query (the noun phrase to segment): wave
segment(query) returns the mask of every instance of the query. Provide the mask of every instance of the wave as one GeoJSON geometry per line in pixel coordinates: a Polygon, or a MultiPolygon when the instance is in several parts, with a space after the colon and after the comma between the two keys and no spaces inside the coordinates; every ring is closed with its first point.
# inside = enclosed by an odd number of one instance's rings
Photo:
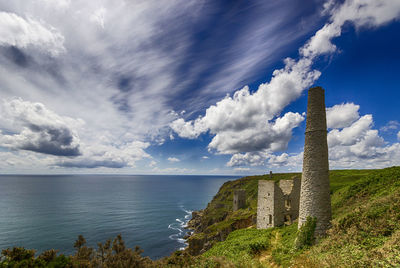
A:
{"type": "Polygon", "coordinates": [[[189,232],[185,229],[192,215],[192,211],[186,209],[182,206],[180,206],[180,209],[186,214],[181,217],[174,220],[176,221],[168,225],[168,229],[170,229],[178,232],[169,236],[169,239],[173,240],[178,242],[178,243],[184,245],[181,247],[179,247],[179,250],[183,250],[189,245],[183,237],[189,232]]]}

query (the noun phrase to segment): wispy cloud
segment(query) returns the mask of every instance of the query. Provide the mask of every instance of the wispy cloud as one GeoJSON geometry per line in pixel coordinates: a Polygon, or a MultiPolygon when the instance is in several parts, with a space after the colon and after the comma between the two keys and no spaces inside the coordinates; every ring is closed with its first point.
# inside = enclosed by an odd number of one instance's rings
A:
{"type": "Polygon", "coordinates": [[[396,120],[392,120],[390,121],[384,126],[379,129],[383,132],[390,132],[396,130],[400,127],[400,123],[396,120]]]}
{"type": "Polygon", "coordinates": [[[169,157],[167,160],[171,162],[180,162],[180,159],[179,159],[175,157],[169,157]]]}

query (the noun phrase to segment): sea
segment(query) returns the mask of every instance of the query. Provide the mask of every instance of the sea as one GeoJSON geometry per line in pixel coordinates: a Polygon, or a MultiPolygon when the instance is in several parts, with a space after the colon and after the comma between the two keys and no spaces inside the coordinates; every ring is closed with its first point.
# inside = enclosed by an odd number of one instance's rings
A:
{"type": "Polygon", "coordinates": [[[187,246],[184,237],[188,231],[184,228],[191,217],[192,211],[205,208],[224,182],[239,178],[228,176],[191,176],[181,175],[177,176],[141,175],[0,175],[0,250],[16,246],[37,250],[37,254],[47,249],[56,249],[63,254],[73,254],[75,249],[73,245],[79,234],[84,236],[88,246],[96,247],[98,242],[104,243],[108,238],[114,238],[120,234],[128,247],[134,248],[137,244],[144,251],[143,256],[148,256],[153,259],[161,258],[187,246]]]}

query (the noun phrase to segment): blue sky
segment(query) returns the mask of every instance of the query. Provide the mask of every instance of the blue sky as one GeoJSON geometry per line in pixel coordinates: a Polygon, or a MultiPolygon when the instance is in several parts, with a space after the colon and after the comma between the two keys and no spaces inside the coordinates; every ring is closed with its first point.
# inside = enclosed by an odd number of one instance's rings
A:
{"type": "Polygon", "coordinates": [[[300,1],[210,1],[108,1],[48,0],[0,1],[0,173],[108,173],[141,174],[260,174],[272,171],[301,171],[306,113],[307,89],[316,85],[325,87],[328,125],[328,140],[331,169],[380,168],[400,164],[400,119],[398,75],[400,71],[400,3],[394,0],[300,1]]]}

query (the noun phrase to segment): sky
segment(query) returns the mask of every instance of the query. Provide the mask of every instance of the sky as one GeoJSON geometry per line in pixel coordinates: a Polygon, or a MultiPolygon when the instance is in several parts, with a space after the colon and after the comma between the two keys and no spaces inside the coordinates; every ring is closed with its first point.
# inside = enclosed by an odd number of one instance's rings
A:
{"type": "Polygon", "coordinates": [[[400,50],[400,0],[348,0],[336,1],[308,0],[256,1],[166,0],[92,0],[0,0],[0,174],[73,174],[77,173],[150,174],[198,174],[243,175],[301,171],[306,117],[307,89],[320,85],[325,89],[330,169],[383,168],[400,164],[400,50]]]}

